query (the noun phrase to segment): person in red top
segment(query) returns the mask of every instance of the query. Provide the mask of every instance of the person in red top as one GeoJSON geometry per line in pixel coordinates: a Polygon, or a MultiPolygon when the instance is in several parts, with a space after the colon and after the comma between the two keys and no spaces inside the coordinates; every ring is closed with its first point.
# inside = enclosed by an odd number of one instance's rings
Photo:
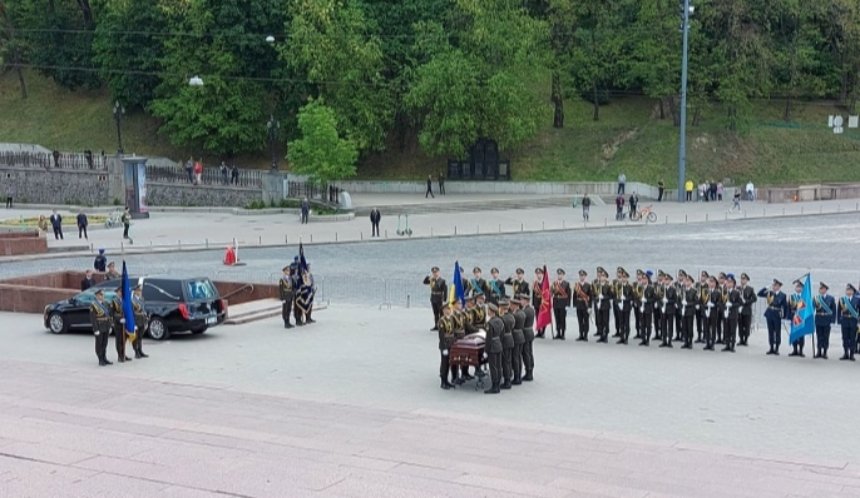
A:
{"type": "Polygon", "coordinates": [[[199,185],[203,183],[202,182],[203,166],[202,161],[196,161],[194,164],[195,184],[199,185]]]}

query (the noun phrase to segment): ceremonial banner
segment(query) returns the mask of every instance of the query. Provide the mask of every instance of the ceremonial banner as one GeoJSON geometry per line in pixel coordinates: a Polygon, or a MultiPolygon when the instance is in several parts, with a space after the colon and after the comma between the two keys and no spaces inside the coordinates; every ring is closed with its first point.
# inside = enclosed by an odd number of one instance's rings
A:
{"type": "Polygon", "coordinates": [[[136,328],[132,302],[132,297],[126,263],[127,262],[123,261],[122,276],[123,316],[125,322],[124,327],[129,340],[134,341],[136,337],[136,328]]]}
{"type": "Polygon", "coordinates": [[[461,305],[465,306],[465,292],[461,276],[460,266],[458,262],[455,262],[454,273],[452,280],[452,285],[449,291],[448,305],[452,305],[456,299],[460,301],[461,305]]]}
{"type": "Polygon", "coordinates": [[[793,343],[804,336],[815,333],[814,315],[811,277],[808,273],[805,278],[804,285],[801,296],[801,301],[793,312],[793,316],[791,322],[790,343],[793,343]]]}
{"type": "Polygon", "coordinates": [[[303,249],[303,245],[300,241],[299,252],[299,273],[300,277],[308,268],[307,262],[305,258],[303,249]]]}
{"type": "MultiPolygon", "coordinates": [[[[537,330],[543,330],[544,328],[552,323],[552,306],[549,282],[546,265],[543,266],[543,278],[540,291],[541,295],[541,303],[535,326],[537,330]]],[[[539,291],[535,288],[535,292],[539,291]]]]}

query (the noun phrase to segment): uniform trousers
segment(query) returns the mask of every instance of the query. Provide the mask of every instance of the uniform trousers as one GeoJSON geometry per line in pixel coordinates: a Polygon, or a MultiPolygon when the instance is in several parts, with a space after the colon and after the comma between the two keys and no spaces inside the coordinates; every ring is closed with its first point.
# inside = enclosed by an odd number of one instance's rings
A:
{"type": "Polygon", "coordinates": [[[766,314],[766,321],[768,329],[768,335],[769,345],[774,349],[780,348],[781,340],[781,318],[776,314],[766,314]]]}
{"type": "Polygon", "coordinates": [[[556,332],[558,336],[564,337],[566,330],[566,321],[567,309],[564,307],[554,307],[553,309],[556,325],[556,332]]]}
{"type": "Polygon", "coordinates": [[[831,330],[831,325],[825,325],[823,326],[816,326],[816,335],[818,342],[817,349],[822,349],[826,352],[829,347],[829,341],[831,330]]]}
{"type": "Polygon", "coordinates": [[[849,356],[853,357],[856,347],[858,319],[843,317],[841,326],[843,347],[849,356]]]}
{"type": "Polygon", "coordinates": [[[576,312],[579,332],[579,337],[587,340],[587,335],[589,331],[589,314],[588,309],[584,308],[577,308],[576,312]]]}

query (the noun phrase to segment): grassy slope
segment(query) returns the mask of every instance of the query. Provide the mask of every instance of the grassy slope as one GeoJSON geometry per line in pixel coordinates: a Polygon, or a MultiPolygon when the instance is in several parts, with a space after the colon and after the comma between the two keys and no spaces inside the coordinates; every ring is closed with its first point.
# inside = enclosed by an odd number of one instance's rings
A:
{"type": "MultiPolygon", "coordinates": [[[[835,136],[825,125],[827,116],[840,110],[823,103],[797,104],[794,113],[795,122],[789,125],[781,121],[782,102],[756,104],[756,119],[745,134],[738,136],[725,131],[720,108],[709,109],[700,126],[689,128],[688,175],[695,180],[731,178],[737,183],[752,179],[758,183],[777,184],[816,181],[860,181],[860,130],[849,130],[844,136],[835,136]]],[[[618,98],[601,108],[601,121],[592,122],[590,104],[580,101],[566,101],[566,127],[560,130],[552,129],[549,117],[536,138],[515,151],[505,153],[512,161],[515,180],[612,180],[623,170],[630,180],[654,182],[662,178],[668,186],[674,186],[677,166],[677,130],[669,120],[658,120],[655,103],[647,98],[618,98]]],[[[31,98],[22,101],[16,79],[10,73],[0,79],[0,141],[36,143],[63,150],[116,150],[116,133],[108,92],[68,92],[33,73],[27,76],[31,98]]],[[[389,151],[366,158],[359,167],[359,178],[417,179],[445,170],[446,158],[432,158],[422,154],[413,137],[407,140],[404,148],[392,147],[389,151]]],[[[172,146],[165,137],[157,133],[158,121],[138,111],[127,116],[123,126],[125,150],[139,154],[160,155],[177,159],[189,155],[189,149],[172,146]]],[[[238,158],[240,164],[261,167],[268,165],[265,150],[259,154],[238,158]]]]}

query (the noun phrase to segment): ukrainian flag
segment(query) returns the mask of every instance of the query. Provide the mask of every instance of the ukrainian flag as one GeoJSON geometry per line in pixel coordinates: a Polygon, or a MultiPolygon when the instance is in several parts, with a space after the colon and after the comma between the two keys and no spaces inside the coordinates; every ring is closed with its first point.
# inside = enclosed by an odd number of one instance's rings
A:
{"type": "Polygon", "coordinates": [[[451,306],[458,299],[463,307],[465,304],[465,293],[464,286],[462,281],[460,267],[458,262],[455,262],[454,273],[452,280],[452,284],[449,290],[448,302],[451,306]]]}

